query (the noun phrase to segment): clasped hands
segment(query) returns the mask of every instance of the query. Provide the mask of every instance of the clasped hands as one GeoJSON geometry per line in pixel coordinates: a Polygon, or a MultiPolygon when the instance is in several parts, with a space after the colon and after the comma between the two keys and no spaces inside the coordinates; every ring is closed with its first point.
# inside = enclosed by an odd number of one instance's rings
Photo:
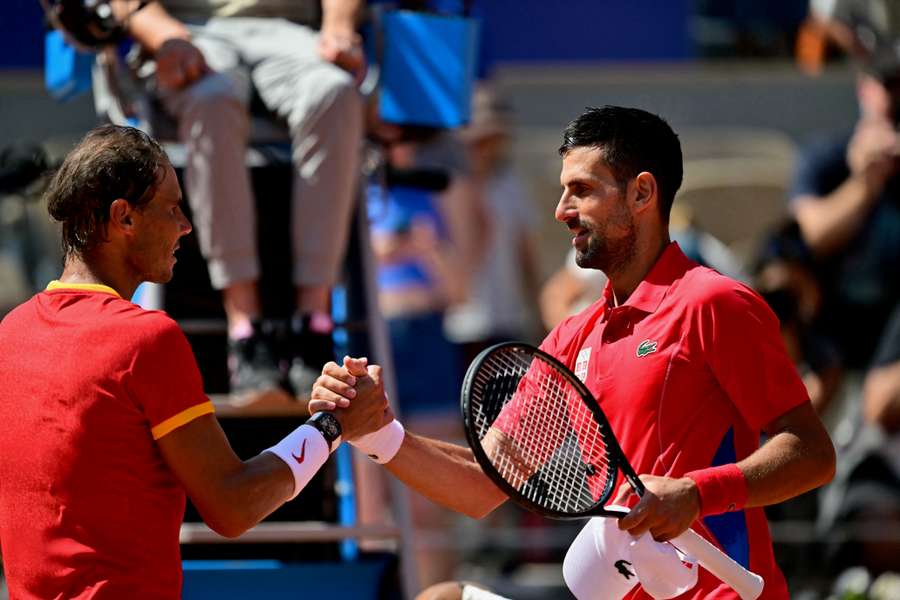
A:
{"type": "Polygon", "coordinates": [[[323,368],[322,373],[313,386],[308,407],[310,414],[322,411],[332,411],[341,423],[343,440],[352,442],[363,435],[373,432],[390,423],[395,418],[385,394],[381,367],[377,365],[367,365],[367,358],[355,358],[345,357],[342,366],[330,361],[323,368]]]}

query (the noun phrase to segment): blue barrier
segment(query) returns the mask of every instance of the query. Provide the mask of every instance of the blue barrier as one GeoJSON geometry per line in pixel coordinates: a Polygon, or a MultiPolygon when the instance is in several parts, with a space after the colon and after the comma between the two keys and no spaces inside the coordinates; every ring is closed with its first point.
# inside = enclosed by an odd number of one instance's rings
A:
{"type": "Polygon", "coordinates": [[[472,89],[475,77],[479,24],[474,18],[434,15],[410,11],[386,11],[382,18],[382,38],[380,115],[386,122],[439,127],[455,127],[466,124],[469,120],[472,89]]]}
{"type": "Polygon", "coordinates": [[[390,575],[392,562],[390,558],[378,556],[352,562],[288,563],[272,560],[183,560],[184,578],[182,600],[227,600],[236,599],[295,600],[315,598],[327,598],[331,600],[379,600],[384,598],[387,588],[385,578],[390,575]]]}
{"type": "Polygon", "coordinates": [[[52,30],[45,35],[45,87],[52,97],[59,101],[70,100],[91,89],[91,72],[95,55],[82,52],[74,48],[66,42],[60,31],[52,30]]]}

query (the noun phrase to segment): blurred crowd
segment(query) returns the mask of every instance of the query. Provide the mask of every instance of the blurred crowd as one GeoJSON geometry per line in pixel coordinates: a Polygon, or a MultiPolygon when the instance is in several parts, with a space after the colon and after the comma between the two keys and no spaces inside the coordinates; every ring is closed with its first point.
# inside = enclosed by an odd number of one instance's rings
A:
{"type": "MultiPolygon", "coordinates": [[[[228,362],[233,393],[302,395],[324,362],[333,358],[330,293],[339,276],[357,187],[365,198],[377,268],[380,308],[387,322],[398,389],[397,406],[413,431],[452,440],[463,439],[457,398],[465,368],[478,352],[496,342],[513,339],[535,342],[562,319],[598,299],[606,278],[601,272],[581,270],[561,247],[555,273],[541,274],[537,258],[539,223],[550,218],[552,198],[535,205],[527,180],[514,165],[515,101],[487,79],[473,93],[470,124],[458,129],[383,123],[368,109],[358,88],[367,68],[359,35],[360,2],[334,0],[322,2],[239,1],[227,16],[201,12],[211,3],[165,0],[132,16],[134,68],[154,108],[172,123],[168,135],[186,147],[185,192],[213,287],[221,291],[228,332],[228,362]],[[253,189],[242,157],[255,140],[251,115],[261,112],[273,117],[289,147],[294,176],[291,230],[295,311],[281,322],[263,315],[257,282],[260,276],[253,189]],[[378,170],[360,169],[364,146],[377,155],[378,170]]],[[[846,129],[823,133],[797,152],[793,175],[785,190],[786,219],[772,230],[756,232],[754,253],[728,244],[676,199],[670,233],[690,258],[755,287],[780,319],[784,341],[806,384],[812,402],[829,425],[840,457],[837,480],[824,490],[770,510],[776,544],[800,525],[805,543],[779,545],[785,572],[806,574],[794,592],[797,598],[900,598],[900,131],[900,5],[890,1],[812,0],[797,52],[804,65],[813,71],[827,53],[843,52],[855,64],[859,116],[847,115],[846,129]],[[822,586],[823,564],[838,578],[822,586]]],[[[1,251],[22,267],[17,271],[0,261],[0,275],[20,288],[39,289],[52,275],[56,252],[41,241],[49,235],[25,198],[38,196],[40,175],[49,160],[38,148],[9,148],[0,153],[1,251]]],[[[452,577],[461,555],[425,541],[419,554],[425,584],[452,577]]],[[[413,507],[417,524],[460,529],[450,516],[422,502],[413,507]]],[[[533,517],[500,513],[495,524],[532,527],[533,517]]],[[[526,548],[519,558],[549,558],[526,548]]],[[[2,296],[3,310],[21,299],[2,296]]]]}

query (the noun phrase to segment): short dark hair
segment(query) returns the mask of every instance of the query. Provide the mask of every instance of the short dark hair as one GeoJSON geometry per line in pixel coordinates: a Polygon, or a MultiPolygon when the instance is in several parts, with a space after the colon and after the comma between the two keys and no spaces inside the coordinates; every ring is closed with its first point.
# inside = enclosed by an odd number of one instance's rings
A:
{"type": "Polygon", "coordinates": [[[103,232],[103,226],[108,222],[110,204],[121,197],[136,207],[142,207],[152,199],[161,180],[161,169],[169,164],[169,159],[160,145],[144,132],[131,127],[104,125],[91,130],[67,156],[53,177],[44,195],[51,216],[62,224],[62,248],[66,255],[84,253],[97,245],[103,232]]]}
{"type": "Polygon", "coordinates": [[[661,215],[667,223],[675,195],[681,184],[683,176],[682,152],[678,137],[664,119],[645,110],[607,105],[599,108],[591,107],[567,126],[563,134],[564,140],[558,151],[563,157],[576,147],[594,147],[601,150],[605,161],[622,189],[628,181],[644,170],[653,174],[658,184],[661,215]]]}

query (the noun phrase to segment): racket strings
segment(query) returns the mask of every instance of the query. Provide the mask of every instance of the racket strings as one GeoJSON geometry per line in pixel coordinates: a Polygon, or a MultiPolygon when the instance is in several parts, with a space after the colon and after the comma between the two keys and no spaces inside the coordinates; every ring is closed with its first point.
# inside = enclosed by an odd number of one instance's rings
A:
{"type": "Polygon", "coordinates": [[[551,509],[569,513],[584,510],[594,505],[605,488],[610,472],[606,443],[602,431],[576,388],[551,364],[522,351],[493,353],[480,367],[473,380],[472,406],[477,434],[488,454],[489,459],[502,477],[533,502],[551,509]],[[502,443],[486,443],[485,438],[500,431],[504,437],[502,443]]]}

